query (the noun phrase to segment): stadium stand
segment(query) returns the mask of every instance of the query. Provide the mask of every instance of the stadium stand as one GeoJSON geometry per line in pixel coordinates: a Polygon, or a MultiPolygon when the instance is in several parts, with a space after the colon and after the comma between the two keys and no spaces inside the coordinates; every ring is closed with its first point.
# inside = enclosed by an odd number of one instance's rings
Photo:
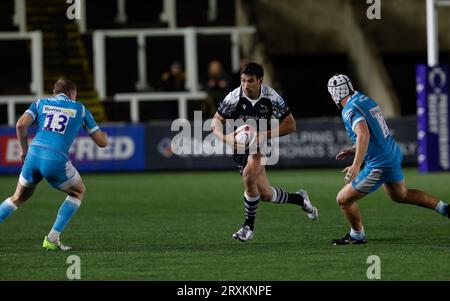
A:
{"type": "Polygon", "coordinates": [[[27,30],[42,30],[43,34],[44,58],[44,88],[47,93],[51,93],[55,81],[61,77],[69,77],[78,84],[79,98],[91,111],[96,119],[100,122],[106,121],[106,117],[103,105],[101,104],[93,85],[93,79],[87,52],[82,40],[81,35],[76,24],[67,18],[66,14],[67,6],[65,2],[54,0],[46,0],[45,3],[33,1],[27,1],[27,30]]]}
{"type": "MultiPolygon", "coordinates": [[[[40,1],[6,0],[0,3],[0,31],[18,33],[21,29],[15,13],[18,2],[26,4],[26,31],[43,30],[44,92],[51,93],[51,86],[55,79],[63,75],[70,76],[80,87],[80,99],[91,109],[99,121],[132,121],[131,103],[116,100],[115,94],[161,92],[160,76],[173,61],[178,61],[186,68],[185,44],[182,36],[163,35],[145,37],[145,66],[146,80],[142,81],[139,65],[139,44],[134,36],[105,39],[106,94],[100,96],[95,81],[95,49],[92,36],[96,30],[118,30],[149,29],[174,30],[194,26],[198,28],[236,27],[254,24],[258,30],[250,41],[241,37],[240,54],[261,62],[266,66],[266,81],[283,94],[298,117],[318,117],[335,115],[333,108],[323,108],[317,100],[327,98],[326,92],[320,84],[329,77],[329,70],[335,70],[352,75],[355,84],[366,90],[370,88],[370,80],[375,78],[380,84],[375,92],[385,91],[385,106],[387,116],[407,116],[415,113],[415,87],[414,66],[426,58],[424,34],[413,44],[415,32],[425,31],[424,15],[421,11],[421,3],[408,4],[409,10],[401,12],[402,0],[384,4],[382,26],[365,18],[366,3],[347,1],[352,9],[337,9],[334,1],[324,0],[320,5],[313,1],[303,1],[301,5],[296,0],[287,0],[280,3],[256,0],[250,1],[217,1],[199,0],[187,1],[101,0],[81,1],[85,4],[86,18],[81,23],[66,19],[65,11],[69,5],[63,1],[49,0],[40,1]],[[370,58],[349,54],[349,46],[340,38],[346,29],[362,35],[358,45],[364,45],[364,41],[372,41],[370,58]],[[358,16],[352,25],[343,24],[344,31],[338,30],[333,21],[336,16],[344,15],[349,16],[349,11],[358,16]],[[400,43],[390,35],[382,34],[395,27],[408,37],[407,43],[400,43]],[[357,61],[364,59],[379,70],[367,77],[357,61]],[[320,26],[307,18],[308,10],[315,11],[320,8],[320,26]],[[399,13],[405,13],[418,22],[400,22],[399,13]],[[167,7],[168,3],[176,4],[172,20],[167,7]],[[405,80],[396,80],[404,74],[410,74],[405,80]],[[241,22],[242,15],[246,15],[247,23],[241,22]],[[323,21],[326,15],[331,17],[329,21],[323,21]],[[81,28],[87,29],[80,33],[81,28]]],[[[0,62],[1,70],[8,70],[8,75],[0,82],[0,95],[30,95],[30,84],[32,80],[30,55],[32,50],[29,40],[0,40],[3,58],[0,62]]],[[[209,35],[196,33],[197,57],[196,80],[199,84],[204,81],[208,63],[215,59],[220,60],[228,73],[233,73],[234,63],[230,50],[234,43],[227,34],[209,35]]],[[[173,100],[142,100],[137,120],[169,119],[179,116],[179,109],[173,100]]],[[[441,54],[442,62],[447,63],[450,59],[447,39],[441,38],[443,42],[441,54]]],[[[187,112],[202,108],[200,99],[194,99],[187,100],[187,112]]],[[[444,37],[447,32],[447,18],[442,18],[440,27],[444,37]]],[[[1,110],[0,123],[6,123],[8,119],[6,110],[1,110]]],[[[17,103],[15,110],[20,113],[26,105],[17,103]]],[[[188,79],[188,91],[193,88],[188,79]]]]}

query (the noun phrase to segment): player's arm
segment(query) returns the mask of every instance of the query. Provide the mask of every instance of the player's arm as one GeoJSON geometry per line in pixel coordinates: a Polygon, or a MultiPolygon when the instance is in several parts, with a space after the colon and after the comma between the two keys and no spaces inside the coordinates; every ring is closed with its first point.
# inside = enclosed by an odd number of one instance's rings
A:
{"type": "Polygon", "coordinates": [[[290,112],[289,115],[288,115],[282,119],[278,127],[265,132],[259,133],[259,135],[262,135],[268,138],[275,137],[280,137],[286,135],[287,135],[296,131],[296,122],[292,114],[290,112]]]}
{"type": "Polygon", "coordinates": [[[352,146],[344,149],[339,153],[336,156],[336,160],[343,160],[347,158],[348,156],[353,155],[355,154],[356,150],[356,144],[352,146]]]}
{"type": "Polygon", "coordinates": [[[216,112],[212,120],[211,127],[211,129],[212,133],[222,141],[233,145],[237,144],[234,138],[234,132],[227,135],[226,136],[223,132],[223,126],[225,123],[226,119],[216,112]]]}
{"type": "Polygon", "coordinates": [[[353,166],[357,168],[358,172],[363,162],[367,151],[370,138],[370,134],[366,121],[362,121],[355,125],[355,133],[357,136],[355,156],[353,163],[353,166]]]}
{"type": "Polygon", "coordinates": [[[296,131],[296,122],[287,104],[283,98],[277,93],[273,89],[272,108],[273,116],[279,120],[279,126],[275,128],[272,127],[270,131],[262,132],[258,133],[258,140],[261,141],[261,138],[267,137],[268,138],[274,137],[279,137],[287,135],[296,131]]]}
{"type": "Polygon", "coordinates": [[[353,163],[351,166],[345,168],[342,172],[346,172],[345,182],[349,183],[356,177],[359,172],[368,148],[370,137],[370,133],[366,121],[359,121],[354,127],[354,131],[357,136],[356,145],[355,144],[356,149],[354,158],[353,163]]]}
{"type": "Polygon", "coordinates": [[[16,124],[16,132],[19,143],[21,148],[21,152],[20,157],[22,163],[23,163],[27,153],[28,149],[28,129],[32,124],[34,121],[34,117],[27,112],[26,111],[19,119],[16,124]]]}
{"type": "Polygon", "coordinates": [[[108,140],[107,133],[99,129],[91,134],[90,135],[91,139],[100,147],[106,147],[108,144],[108,140]]]}
{"type": "Polygon", "coordinates": [[[97,146],[102,147],[102,148],[107,146],[108,144],[108,138],[106,132],[102,131],[98,125],[97,125],[91,112],[83,107],[85,111],[84,118],[84,125],[83,125],[85,129],[91,138],[96,144],[97,146]]]}

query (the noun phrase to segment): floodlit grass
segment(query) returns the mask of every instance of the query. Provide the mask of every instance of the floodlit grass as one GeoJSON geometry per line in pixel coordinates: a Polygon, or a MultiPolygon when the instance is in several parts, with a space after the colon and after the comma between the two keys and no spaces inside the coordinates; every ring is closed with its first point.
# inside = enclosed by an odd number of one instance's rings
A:
{"type": "MultiPolygon", "coordinates": [[[[381,260],[381,280],[450,280],[450,221],[431,210],[391,202],[381,189],[359,202],[367,235],[367,244],[360,246],[332,246],[329,240],[343,236],[348,231],[348,227],[335,201],[336,194],[343,183],[343,177],[338,170],[269,170],[268,174],[272,184],[293,192],[302,187],[308,191],[313,202],[319,209],[319,220],[311,222],[299,207],[291,205],[260,204],[256,221],[254,240],[246,243],[237,242],[230,237],[243,220],[242,186],[238,172],[199,172],[112,174],[87,174],[83,176],[87,189],[85,200],[62,236],[63,242],[75,248],[69,253],[44,251],[40,245],[51,227],[59,207],[65,196],[45,183],[40,183],[33,198],[0,226],[0,280],[66,280],[67,257],[72,254],[81,257],[81,280],[367,280],[366,272],[369,265],[366,261],[369,255],[378,255],[381,260]]],[[[450,173],[422,175],[411,169],[405,169],[405,175],[409,186],[425,190],[445,200],[450,200],[450,173]]],[[[14,191],[17,176],[1,176],[0,181],[0,196],[3,200],[14,191]]]]}

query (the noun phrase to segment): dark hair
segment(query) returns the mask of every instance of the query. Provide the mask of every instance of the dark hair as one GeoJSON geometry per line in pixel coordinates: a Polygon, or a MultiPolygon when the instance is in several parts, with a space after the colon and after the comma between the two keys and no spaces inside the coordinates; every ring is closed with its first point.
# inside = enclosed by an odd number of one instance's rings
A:
{"type": "Polygon", "coordinates": [[[63,93],[67,95],[68,96],[69,94],[77,89],[77,87],[74,82],[64,78],[60,78],[55,84],[54,86],[53,93],[56,94],[63,93]]]}
{"type": "Polygon", "coordinates": [[[241,67],[240,74],[253,75],[257,77],[258,78],[262,78],[264,75],[264,71],[263,67],[259,64],[254,62],[251,62],[246,64],[241,67]]]}

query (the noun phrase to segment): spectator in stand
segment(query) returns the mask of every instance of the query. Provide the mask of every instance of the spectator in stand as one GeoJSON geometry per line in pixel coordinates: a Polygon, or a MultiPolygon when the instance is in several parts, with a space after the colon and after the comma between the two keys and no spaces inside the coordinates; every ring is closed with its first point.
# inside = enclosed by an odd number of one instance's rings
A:
{"type": "Polygon", "coordinates": [[[203,86],[208,95],[203,110],[204,111],[210,114],[210,116],[214,116],[219,104],[223,99],[230,91],[231,83],[231,79],[224,69],[222,63],[218,60],[212,60],[209,64],[208,69],[207,78],[203,86]]]}
{"type": "Polygon", "coordinates": [[[181,63],[177,62],[173,62],[170,67],[170,71],[164,72],[161,76],[161,86],[163,91],[184,91],[185,89],[185,73],[181,65],[181,63]]]}

